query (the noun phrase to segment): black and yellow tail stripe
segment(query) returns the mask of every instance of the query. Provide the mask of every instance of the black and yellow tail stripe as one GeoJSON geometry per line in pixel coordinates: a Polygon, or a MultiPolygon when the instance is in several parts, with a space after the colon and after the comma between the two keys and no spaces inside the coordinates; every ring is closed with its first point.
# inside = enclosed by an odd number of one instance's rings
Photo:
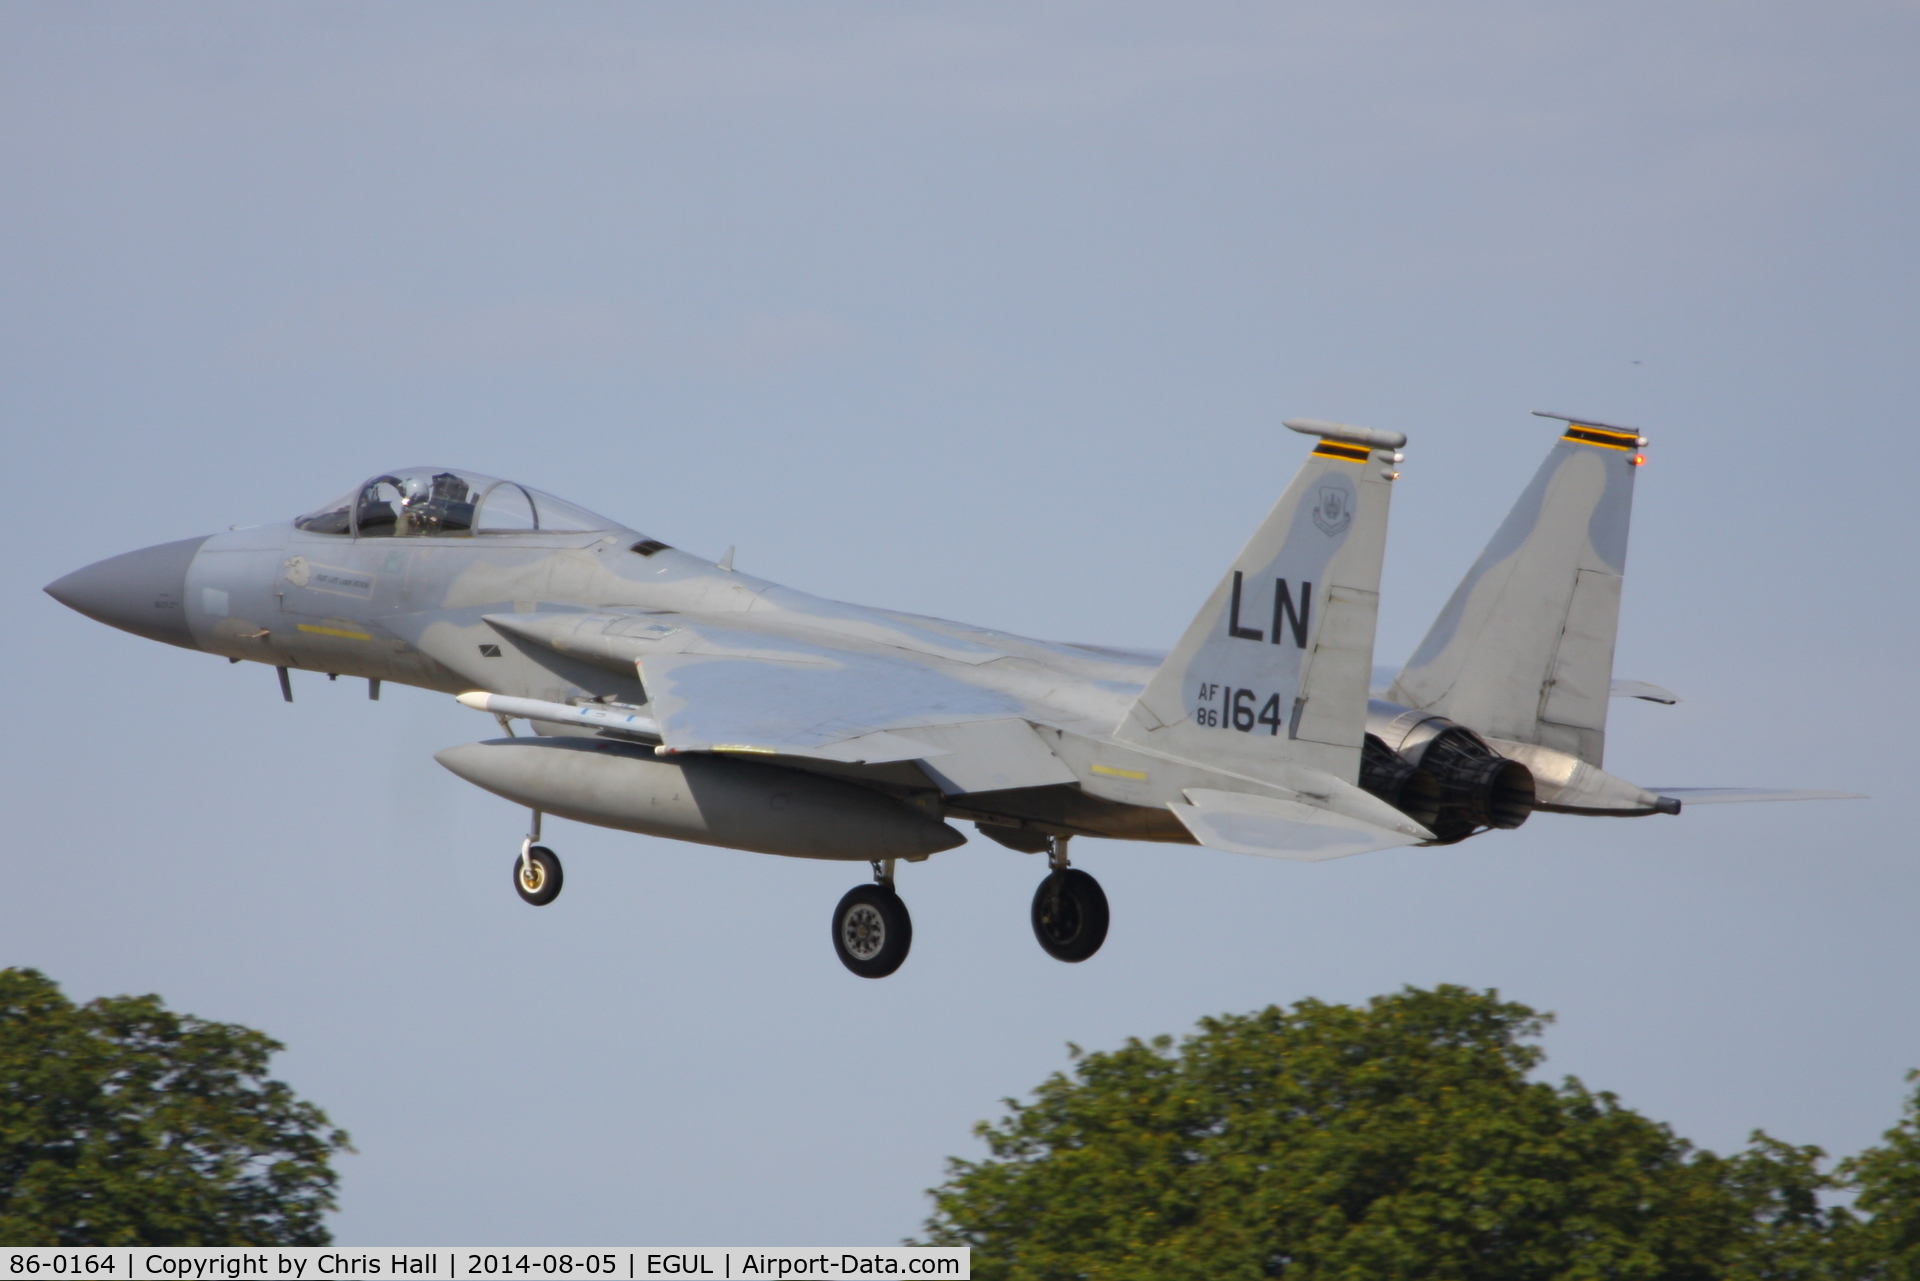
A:
{"type": "Polygon", "coordinates": [[[1633,452],[1639,445],[1639,436],[1634,432],[1570,423],[1562,439],[1568,441],[1633,452]]]}
{"type": "Polygon", "coordinates": [[[1323,438],[1318,443],[1312,452],[1313,457],[1334,458],[1357,463],[1366,463],[1371,455],[1371,450],[1364,446],[1323,438]]]}

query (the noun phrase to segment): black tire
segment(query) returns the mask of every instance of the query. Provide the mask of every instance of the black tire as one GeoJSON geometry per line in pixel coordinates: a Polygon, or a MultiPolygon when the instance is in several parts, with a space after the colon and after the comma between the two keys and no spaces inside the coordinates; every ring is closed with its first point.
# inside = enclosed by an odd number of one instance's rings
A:
{"type": "Polygon", "coordinates": [[[912,922],[904,901],[888,887],[870,883],[849,891],[840,901],[833,914],[833,943],[839,959],[854,975],[876,979],[893,974],[906,959],[912,940],[912,922]]]}
{"type": "Polygon", "coordinates": [[[1103,944],[1109,928],[1109,902],[1096,879],[1075,867],[1054,871],[1041,883],[1033,899],[1031,918],[1034,934],[1040,945],[1050,955],[1064,962],[1081,962],[1093,956],[1103,944]]]}
{"type": "Polygon", "coordinates": [[[514,889],[524,901],[535,906],[544,906],[555,900],[561,892],[564,878],[561,863],[553,851],[543,846],[534,846],[528,853],[527,863],[531,865],[523,869],[523,860],[517,856],[514,861],[513,873],[514,889]]]}

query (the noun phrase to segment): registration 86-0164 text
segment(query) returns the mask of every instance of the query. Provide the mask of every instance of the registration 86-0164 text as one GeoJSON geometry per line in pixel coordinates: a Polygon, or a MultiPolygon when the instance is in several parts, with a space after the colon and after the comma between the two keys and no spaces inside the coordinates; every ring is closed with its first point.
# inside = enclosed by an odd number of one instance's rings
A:
{"type": "Polygon", "coordinates": [[[1203,682],[1198,689],[1198,703],[1193,712],[1195,721],[1202,726],[1232,729],[1251,734],[1262,728],[1271,736],[1277,736],[1285,723],[1279,693],[1262,694],[1254,690],[1203,682]]]}
{"type": "Polygon", "coordinates": [[[111,1275],[116,1273],[116,1259],[109,1253],[77,1253],[31,1254],[16,1253],[10,1256],[8,1272],[13,1275],[81,1276],[106,1274],[111,1275]]]}

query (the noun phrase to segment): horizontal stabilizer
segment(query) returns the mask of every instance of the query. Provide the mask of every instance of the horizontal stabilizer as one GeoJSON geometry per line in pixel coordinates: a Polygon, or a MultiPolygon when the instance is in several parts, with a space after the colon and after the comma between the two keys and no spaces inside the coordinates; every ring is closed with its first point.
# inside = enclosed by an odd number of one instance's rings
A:
{"type": "MultiPolygon", "coordinates": [[[[1631,698],[1667,705],[1674,705],[1681,701],[1679,696],[1661,686],[1637,680],[1612,679],[1608,695],[1612,698],[1631,698]]],[[[1385,665],[1374,665],[1371,670],[1369,697],[1386,701],[1398,672],[1396,667],[1385,665]]]]}
{"type": "Polygon", "coordinates": [[[1647,789],[1661,796],[1677,800],[1686,806],[1713,804],[1778,801],[1866,799],[1866,794],[1830,790],[1727,788],[1681,788],[1654,787],[1647,789]]]}
{"type": "Polygon", "coordinates": [[[1169,802],[1169,808],[1202,846],[1223,851],[1301,861],[1320,861],[1411,844],[1431,838],[1431,833],[1408,820],[1400,819],[1396,831],[1317,807],[1271,797],[1195,788],[1184,791],[1188,803],[1169,802]]]}
{"type": "Polygon", "coordinates": [[[1677,704],[1680,700],[1678,696],[1660,686],[1640,681],[1613,679],[1610,688],[1610,698],[1632,698],[1667,705],[1677,704]]]}

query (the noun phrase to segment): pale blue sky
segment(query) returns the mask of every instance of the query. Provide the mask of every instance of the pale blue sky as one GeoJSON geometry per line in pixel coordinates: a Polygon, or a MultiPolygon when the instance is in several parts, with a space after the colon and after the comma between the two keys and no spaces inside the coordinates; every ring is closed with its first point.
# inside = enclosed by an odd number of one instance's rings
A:
{"type": "Polygon", "coordinates": [[[1911,833],[1915,518],[1906,475],[1917,384],[1915,3],[708,4],[0,3],[0,456],[17,498],[0,657],[15,736],[2,776],[16,851],[0,913],[0,963],[39,965],[77,996],[159,990],[174,1007],[263,1027],[290,1044],[278,1070],[355,1134],[335,1230],[343,1243],[884,1243],[916,1231],[945,1156],[978,1154],[967,1127],[1065,1062],[1063,1047],[1185,1029],[1200,1015],[1458,981],[1558,1011],[1548,1071],[1576,1073],[1710,1147],[1737,1146],[1751,1127],[1851,1152],[1891,1123],[1920,1047],[1920,868],[1911,833]],[[1317,415],[1407,432],[1379,638],[1383,662],[1408,652],[1553,438],[1536,407],[1640,425],[1652,439],[1635,525],[1618,672],[1679,690],[1681,706],[1616,705],[1608,766],[1645,784],[1857,786],[1870,802],[1724,808],[1622,823],[1539,816],[1518,833],[1302,867],[1181,848],[1080,842],[1115,906],[1107,949],[1081,967],[1046,959],[1025,924],[1039,862],[980,840],[902,873],[916,948],[894,979],[857,981],[832,958],[827,912],[861,872],[554,824],[568,889],[552,909],[526,909],[507,882],[522,815],[444,773],[430,754],[492,728],[442,695],[303,680],[286,708],[270,671],[138,641],[65,611],[39,586],[105,554],[304,511],[377,470],[427,459],[526,480],[681,545],[818,593],[1080,641],[1169,645],[1301,456],[1279,418],[1317,415]]]}

